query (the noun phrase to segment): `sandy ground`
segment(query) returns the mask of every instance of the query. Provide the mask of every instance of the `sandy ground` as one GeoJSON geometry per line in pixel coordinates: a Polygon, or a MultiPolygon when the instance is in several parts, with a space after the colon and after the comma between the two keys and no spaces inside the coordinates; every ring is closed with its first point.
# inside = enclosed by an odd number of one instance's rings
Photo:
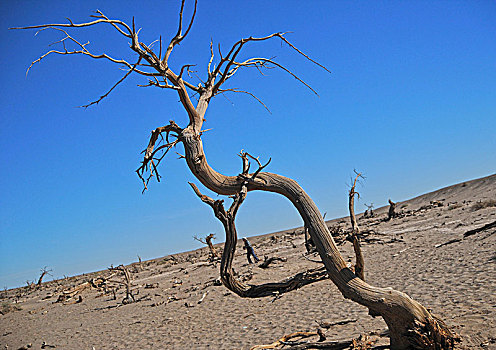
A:
{"type": "MultiPolygon", "coordinates": [[[[125,288],[120,286],[114,299],[112,292],[105,293],[102,288],[87,288],[68,301],[56,302],[63,291],[82,284],[98,276],[110,276],[109,270],[45,283],[39,288],[21,288],[1,292],[0,349],[41,348],[72,349],[247,349],[255,345],[271,343],[286,334],[303,330],[315,331],[321,321],[329,322],[350,321],[325,330],[328,339],[350,339],[372,331],[382,332],[386,327],[382,319],[369,316],[366,308],[344,299],[335,286],[328,280],[315,283],[276,298],[242,299],[217,283],[219,275],[218,264],[207,263],[208,248],[197,250],[128,266],[132,277],[136,302],[124,305],[125,288]]],[[[496,221],[496,207],[488,205],[496,196],[496,174],[432,192],[398,204],[402,217],[385,222],[387,208],[376,209],[374,218],[365,218],[358,214],[361,231],[374,230],[362,243],[366,266],[366,279],[371,284],[384,287],[389,286],[407,293],[437,314],[462,336],[461,348],[496,349],[496,227],[464,237],[464,233],[496,221]]],[[[315,268],[319,264],[306,260],[302,228],[250,238],[259,256],[285,257],[288,261],[273,263],[267,270],[248,264],[239,243],[234,266],[239,275],[251,283],[277,281],[308,268],[315,268]]],[[[351,243],[339,247],[346,260],[353,261],[351,243]]],[[[329,226],[340,225],[345,232],[349,227],[348,218],[328,221],[329,226]]],[[[123,280],[118,274],[111,280],[123,280]]],[[[118,284],[107,282],[108,287],[118,284]]]]}

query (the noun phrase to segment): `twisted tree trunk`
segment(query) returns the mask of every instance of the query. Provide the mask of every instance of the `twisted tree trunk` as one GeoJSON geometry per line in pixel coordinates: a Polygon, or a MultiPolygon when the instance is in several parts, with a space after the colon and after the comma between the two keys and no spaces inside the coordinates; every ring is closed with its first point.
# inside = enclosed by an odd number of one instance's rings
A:
{"type": "Polygon", "coordinates": [[[234,201],[228,211],[225,210],[222,200],[214,200],[207,196],[202,194],[194,184],[190,183],[197,196],[205,203],[212,207],[215,215],[221,222],[224,227],[226,238],[222,255],[220,269],[220,274],[222,282],[227,288],[242,297],[251,298],[257,298],[269,296],[276,296],[302,287],[312,283],[327,279],[327,271],[323,268],[317,268],[302,272],[288,278],[281,282],[267,283],[259,285],[247,285],[235,277],[232,267],[233,260],[235,255],[237,239],[237,232],[235,224],[235,218],[239,207],[245,199],[247,191],[245,185],[234,197],[234,201]]]}
{"type": "Polygon", "coordinates": [[[252,174],[241,174],[237,176],[226,176],[219,173],[209,166],[204,152],[200,133],[192,124],[178,133],[179,140],[184,144],[186,161],[191,171],[202,184],[214,192],[224,195],[235,195],[240,192],[243,185],[250,191],[258,190],[272,192],[283,195],[295,206],[309,230],[310,234],[331,279],[345,297],[369,308],[372,313],[381,315],[387,324],[390,331],[391,349],[425,348],[440,349],[453,348],[455,335],[444,324],[434,317],[420,304],[404,293],[388,288],[382,288],[371,286],[355,275],[346,265],[316,205],[296,181],[280,175],[264,172],[257,173],[255,178],[252,174]]]}

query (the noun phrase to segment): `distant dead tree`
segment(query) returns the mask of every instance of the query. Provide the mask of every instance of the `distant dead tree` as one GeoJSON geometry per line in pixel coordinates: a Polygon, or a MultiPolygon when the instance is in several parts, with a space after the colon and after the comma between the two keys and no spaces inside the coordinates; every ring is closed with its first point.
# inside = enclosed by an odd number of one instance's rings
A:
{"type": "Polygon", "coordinates": [[[390,198],[388,201],[390,206],[389,207],[387,221],[391,220],[392,219],[397,215],[395,211],[396,205],[398,203],[393,202],[390,198]]]}
{"type": "Polygon", "coordinates": [[[364,217],[373,217],[374,215],[373,211],[374,205],[372,202],[370,205],[368,205],[365,203],[364,202],[364,206],[368,207],[367,208],[364,214],[364,217]]]}
{"type": "Polygon", "coordinates": [[[121,272],[123,278],[122,282],[121,280],[109,280],[109,282],[111,282],[122,285],[126,288],[126,295],[124,299],[122,300],[122,304],[129,304],[136,301],[132,291],[132,282],[131,275],[127,267],[121,264],[122,265],[120,265],[116,267],[111,266],[108,271],[116,271],[121,272]]]}
{"type": "Polygon", "coordinates": [[[202,243],[203,244],[208,246],[210,253],[210,259],[213,260],[219,258],[220,258],[220,256],[218,252],[216,250],[212,242],[213,239],[215,239],[215,235],[212,233],[211,233],[204,238],[200,238],[196,236],[192,237],[196,240],[202,243]]]}
{"type": "MultiPolygon", "coordinates": [[[[81,55],[110,62],[127,71],[107,92],[94,101],[82,106],[87,107],[100,102],[132,73],[146,78],[147,82],[141,86],[156,87],[175,91],[188,117],[187,126],[181,126],[174,121],[153,130],[144,153],[143,162],[136,171],[146,190],[152,177],[160,181],[158,166],[170,149],[180,144],[184,145],[184,158],[192,174],[206,187],[219,195],[233,196],[234,202],[229,210],[225,212],[221,200],[214,201],[205,196],[200,197],[213,207],[216,216],[223,222],[227,237],[231,240],[235,213],[246,193],[252,191],[266,191],[280,194],[285,197],[295,206],[305,225],[326,269],[326,273],[344,296],[368,308],[375,313],[382,316],[389,328],[391,349],[449,349],[454,347],[455,337],[445,324],[434,316],[423,306],[405,294],[390,288],[381,288],[369,285],[348,268],[335,243],[317,206],[296,181],[280,175],[261,171],[269,164],[261,165],[258,159],[243,153],[243,170],[239,175],[227,176],[216,171],[209,165],[204,151],[202,139],[206,111],[215,96],[228,93],[242,93],[252,97],[266,108],[265,104],[252,93],[226,85],[239,71],[253,68],[260,72],[270,68],[278,68],[289,74],[316,94],[315,90],[289,69],[274,59],[261,56],[249,58],[242,57],[246,46],[276,39],[307,60],[328,71],[324,66],[313,60],[290,42],[286,37],[286,33],[279,32],[261,37],[249,36],[236,42],[225,52],[219,48],[214,55],[214,44],[210,42],[210,57],[204,78],[197,82],[191,82],[191,64],[173,65],[181,68],[175,69],[169,64],[174,50],[187,36],[193,26],[197,5],[195,0],[193,12],[188,24],[183,29],[183,16],[185,0],[182,0],[179,12],[179,23],[177,32],[166,46],[162,46],[161,38],[148,45],[139,40],[139,32],[133,20],[131,25],[116,19],[111,19],[98,10],[92,20],[84,23],[75,23],[69,19],[67,24],[45,24],[14,29],[49,29],[60,32],[62,36],[55,44],[60,45],[60,49],[52,48],[34,61],[28,69],[50,55],[81,55]],[[91,51],[89,42],[76,39],[71,32],[99,25],[105,25],[123,38],[123,47],[136,55],[133,61],[91,51]],[[255,172],[249,173],[249,158],[260,165],[255,172]]],[[[271,288],[259,289],[237,285],[232,276],[228,259],[223,259],[224,284],[237,289],[247,297],[261,294],[271,288]]],[[[227,238],[224,249],[231,258],[234,243],[227,238]]],[[[129,56],[127,52],[120,57],[129,56]]]]}
{"type": "Polygon", "coordinates": [[[37,285],[38,289],[41,286],[43,279],[47,274],[50,275],[51,275],[52,269],[47,269],[46,265],[42,270],[41,268],[41,274],[38,280],[37,285]]]}
{"type": "Polygon", "coordinates": [[[351,187],[349,191],[349,202],[348,200],[350,217],[352,231],[350,235],[350,239],[353,245],[354,250],[356,258],[356,263],[354,269],[356,276],[365,281],[364,263],[364,259],[361,250],[359,236],[359,229],[354,210],[354,202],[355,194],[359,199],[359,194],[356,190],[357,181],[361,178],[364,179],[363,175],[355,170],[356,176],[353,181],[351,187]]]}

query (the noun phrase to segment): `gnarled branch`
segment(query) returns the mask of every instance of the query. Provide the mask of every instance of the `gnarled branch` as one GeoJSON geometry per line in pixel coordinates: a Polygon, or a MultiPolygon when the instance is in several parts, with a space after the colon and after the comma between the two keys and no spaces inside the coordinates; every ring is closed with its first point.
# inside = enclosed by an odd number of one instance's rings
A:
{"type": "Polygon", "coordinates": [[[297,289],[309,284],[323,280],[327,278],[327,274],[324,268],[319,268],[313,269],[299,273],[282,281],[273,283],[267,283],[259,285],[248,285],[235,278],[232,268],[232,264],[235,254],[237,239],[237,232],[235,222],[236,213],[246,196],[246,188],[244,185],[240,192],[232,197],[234,201],[227,212],[225,209],[222,200],[215,200],[201,193],[195,184],[191,183],[190,184],[194,191],[201,200],[212,208],[216,217],[220,220],[224,227],[226,235],[226,240],[221,260],[220,272],[221,280],[226,287],[241,297],[254,298],[278,295],[297,289]]]}

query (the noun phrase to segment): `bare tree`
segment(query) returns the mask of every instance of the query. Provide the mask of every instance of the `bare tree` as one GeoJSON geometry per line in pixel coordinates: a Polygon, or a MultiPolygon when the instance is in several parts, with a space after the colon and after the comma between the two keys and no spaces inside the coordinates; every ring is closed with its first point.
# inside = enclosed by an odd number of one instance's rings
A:
{"type": "Polygon", "coordinates": [[[203,239],[196,236],[192,237],[196,240],[202,243],[203,244],[208,246],[210,253],[210,260],[212,260],[212,261],[218,258],[220,258],[220,256],[216,250],[212,242],[213,239],[215,239],[215,235],[212,233],[211,233],[208,235],[203,239]]]}
{"type": "Polygon", "coordinates": [[[359,229],[354,210],[354,199],[356,194],[359,198],[359,193],[355,190],[358,180],[364,176],[355,170],[356,176],[353,181],[351,187],[349,191],[349,202],[348,200],[350,217],[352,231],[350,235],[350,239],[353,245],[356,258],[356,263],[354,269],[356,275],[363,280],[365,280],[364,263],[364,259],[361,250],[359,236],[359,229]]]}
{"type": "Polygon", "coordinates": [[[364,214],[364,217],[374,217],[373,208],[374,208],[374,204],[372,203],[369,205],[368,206],[365,202],[364,205],[364,206],[368,207],[367,208],[364,214]]]}
{"type": "MultiPolygon", "coordinates": [[[[122,273],[123,280],[109,280],[109,282],[112,282],[125,286],[126,290],[126,295],[124,299],[122,300],[122,304],[129,304],[136,301],[132,291],[132,280],[131,275],[127,267],[121,264],[122,265],[120,265],[116,267],[111,266],[108,271],[118,271],[122,273]]],[[[115,295],[114,293],[114,297],[115,299],[115,295]]]]}
{"type": "Polygon", "coordinates": [[[46,265],[42,270],[41,268],[41,273],[37,283],[37,287],[40,288],[44,277],[48,274],[49,275],[51,275],[52,270],[51,269],[47,269],[46,265]]]}
{"type": "Polygon", "coordinates": [[[174,72],[169,64],[174,48],[181,43],[191,30],[196,13],[196,0],[191,20],[183,27],[184,0],[180,7],[178,31],[165,48],[160,37],[157,48],[139,41],[139,32],[133,20],[131,25],[119,20],[111,19],[98,10],[94,16],[94,20],[83,23],[45,24],[16,29],[52,29],[61,33],[62,37],[58,42],[60,49],[51,49],[34,61],[29,68],[51,54],[87,56],[94,59],[106,60],[127,71],[103,96],[83,107],[99,103],[117,86],[131,74],[138,74],[147,78],[147,83],[142,85],[174,90],[178,97],[190,120],[186,126],[180,126],[173,121],[152,131],[141,166],[136,171],[146,190],[151,178],[161,179],[157,167],[170,149],[181,142],[185,151],[184,157],[191,172],[205,187],[218,194],[239,197],[243,193],[257,190],[277,193],[287,198],[297,208],[324,264],[329,277],[344,296],[368,308],[383,317],[389,328],[392,349],[422,348],[427,349],[453,348],[455,337],[445,324],[434,316],[423,306],[405,294],[390,288],[380,288],[368,284],[347,267],[316,205],[295,180],[276,174],[261,171],[267,164],[263,165],[254,157],[259,166],[255,173],[249,173],[249,157],[243,157],[243,172],[234,176],[227,176],[216,171],[208,164],[202,141],[204,117],[210,103],[215,96],[229,92],[247,94],[264,104],[250,92],[226,86],[227,82],[243,69],[254,68],[260,71],[270,68],[278,68],[289,74],[316,94],[313,89],[293,72],[272,58],[260,57],[241,59],[240,55],[245,46],[271,40],[279,40],[297,53],[327,71],[325,67],[313,60],[290,42],[282,31],[262,37],[251,37],[240,39],[225,53],[219,48],[215,65],[213,45],[211,41],[211,56],[206,68],[206,79],[195,85],[184,77],[190,72],[191,64],[186,64],[174,72]],[[102,53],[90,52],[89,44],[77,39],[67,31],[105,24],[124,38],[124,45],[135,53],[135,60],[131,62],[102,53]],[[197,96],[197,102],[193,104],[192,95],[197,96]]]}

